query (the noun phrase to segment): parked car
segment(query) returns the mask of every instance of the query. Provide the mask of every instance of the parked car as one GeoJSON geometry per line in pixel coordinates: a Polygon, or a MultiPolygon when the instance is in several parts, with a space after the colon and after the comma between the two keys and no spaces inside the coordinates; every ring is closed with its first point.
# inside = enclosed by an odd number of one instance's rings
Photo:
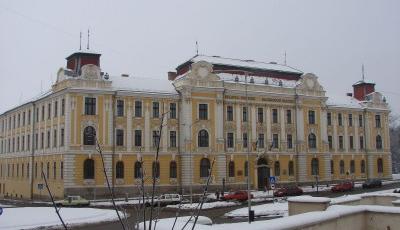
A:
{"type": "Polygon", "coordinates": [[[398,188],[394,190],[393,193],[400,193],[400,188],[398,188]]]}
{"type": "Polygon", "coordinates": [[[368,180],[362,184],[362,187],[363,189],[368,188],[374,188],[381,187],[382,185],[382,181],[378,179],[370,179],[372,180],[368,180]]]}
{"type": "Polygon", "coordinates": [[[341,183],[340,183],[332,187],[331,190],[333,192],[338,192],[351,191],[354,187],[352,182],[343,182],[341,183]]]}
{"type": "Polygon", "coordinates": [[[69,196],[62,200],[55,201],[55,204],[58,206],[89,206],[91,202],[79,196],[69,196]]]}
{"type": "MultiPolygon", "coordinates": [[[[223,195],[223,200],[231,200],[244,201],[248,200],[248,195],[247,191],[235,191],[237,192],[233,192],[228,194],[224,196],[223,195]]],[[[254,198],[253,197],[252,193],[251,195],[250,193],[250,199],[254,198]]]]}
{"type": "MultiPolygon", "coordinates": [[[[178,204],[181,202],[182,198],[182,196],[178,194],[164,194],[157,197],[155,197],[153,201],[153,205],[156,206],[160,205],[161,206],[171,205],[178,204]]],[[[151,198],[147,198],[145,204],[147,206],[151,206],[151,198]]]]}
{"type": "Polygon", "coordinates": [[[274,196],[278,197],[289,196],[296,196],[301,195],[303,194],[303,190],[300,188],[296,186],[292,187],[286,187],[277,189],[274,193],[274,196]]]}

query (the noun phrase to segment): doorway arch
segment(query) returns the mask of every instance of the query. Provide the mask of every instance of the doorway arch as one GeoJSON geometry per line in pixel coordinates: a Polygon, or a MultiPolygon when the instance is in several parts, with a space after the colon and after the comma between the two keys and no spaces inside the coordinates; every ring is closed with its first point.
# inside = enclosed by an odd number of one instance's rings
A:
{"type": "Polygon", "coordinates": [[[264,190],[266,186],[268,186],[269,183],[270,169],[268,166],[268,163],[264,157],[262,157],[257,160],[257,172],[258,190],[264,190]]]}

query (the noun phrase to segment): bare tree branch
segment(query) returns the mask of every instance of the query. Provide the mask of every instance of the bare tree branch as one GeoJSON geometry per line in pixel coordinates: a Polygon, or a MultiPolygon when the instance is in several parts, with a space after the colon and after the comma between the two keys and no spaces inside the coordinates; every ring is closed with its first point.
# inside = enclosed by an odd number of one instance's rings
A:
{"type": "Polygon", "coordinates": [[[47,189],[53,205],[58,216],[65,230],[67,230],[67,227],[62,218],[59,212],[60,209],[58,208],[57,207],[54,201],[54,199],[48,184],[46,176],[43,171],[42,169],[41,173],[43,178],[44,178],[45,184],[47,189]]]}

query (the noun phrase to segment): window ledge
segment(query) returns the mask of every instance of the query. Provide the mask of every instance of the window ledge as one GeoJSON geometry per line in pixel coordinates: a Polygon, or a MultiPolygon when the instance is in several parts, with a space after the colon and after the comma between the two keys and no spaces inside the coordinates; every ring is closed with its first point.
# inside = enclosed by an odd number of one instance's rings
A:
{"type": "Polygon", "coordinates": [[[83,182],[84,185],[95,185],[95,180],[93,179],[84,179],[83,182]]]}

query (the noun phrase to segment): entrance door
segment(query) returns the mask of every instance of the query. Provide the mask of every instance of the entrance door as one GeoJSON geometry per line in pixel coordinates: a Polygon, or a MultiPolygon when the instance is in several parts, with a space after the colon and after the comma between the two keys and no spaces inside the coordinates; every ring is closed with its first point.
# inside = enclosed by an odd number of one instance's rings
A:
{"type": "Polygon", "coordinates": [[[257,162],[257,169],[258,179],[257,177],[258,183],[258,189],[263,191],[268,184],[268,182],[270,174],[270,170],[265,159],[264,158],[260,158],[257,162]]]}

